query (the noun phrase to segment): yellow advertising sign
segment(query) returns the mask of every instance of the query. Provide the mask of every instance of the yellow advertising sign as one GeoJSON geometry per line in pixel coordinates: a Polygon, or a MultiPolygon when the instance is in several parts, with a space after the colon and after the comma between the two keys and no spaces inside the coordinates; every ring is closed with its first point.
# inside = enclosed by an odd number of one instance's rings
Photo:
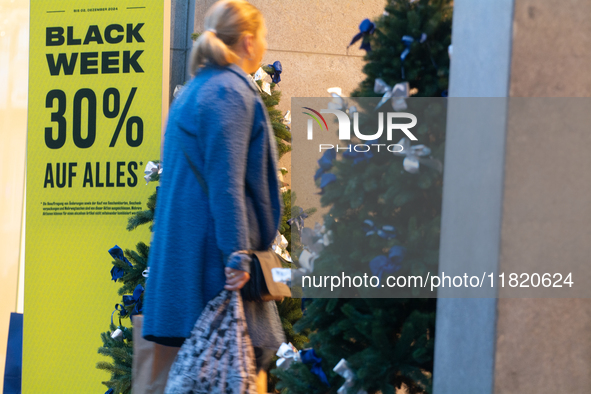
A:
{"type": "Polygon", "coordinates": [[[126,225],[130,215],[146,208],[147,197],[154,192],[155,184],[144,185],[143,172],[148,161],[159,158],[162,112],[163,2],[66,0],[68,1],[31,1],[27,168],[25,306],[22,392],[26,394],[51,393],[99,393],[107,390],[100,382],[109,380],[109,374],[95,368],[97,362],[110,360],[96,353],[101,344],[100,333],[108,330],[113,306],[122,299],[116,294],[120,285],[110,281],[111,258],[107,250],[115,245],[132,250],[139,241],[149,243],[150,235],[147,228],[127,232],[126,225]]]}

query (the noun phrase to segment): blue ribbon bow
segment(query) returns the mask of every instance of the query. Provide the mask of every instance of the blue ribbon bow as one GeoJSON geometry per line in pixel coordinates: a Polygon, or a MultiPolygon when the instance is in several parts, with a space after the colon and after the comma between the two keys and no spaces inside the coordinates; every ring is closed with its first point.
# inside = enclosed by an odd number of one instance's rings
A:
{"type": "Polygon", "coordinates": [[[371,51],[371,47],[369,39],[369,35],[373,34],[375,31],[376,25],[367,18],[360,23],[359,28],[360,32],[355,35],[350,43],[347,47],[347,49],[356,42],[362,38],[363,38],[362,43],[360,49],[366,50],[367,52],[371,51]]]}
{"type": "Polygon", "coordinates": [[[367,236],[371,235],[376,234],[382,238],[387,239],[391,239],[396,237],[396,230],[394,226],[388,225],[384,225],[379,228],[370,220],[365,220],[362,228],[365,232],[367,236]]]}
{"type": "Polygon", "coordinates": [[[135,306],[133,310],[130,315],[131,319],[134,315],[141,314],[143,310],[142,300],[141,299],[141,295],[143,294],[144,290],[143,286],[139,283],[134,290],[132,297],[133,301],[135,302],[135,306]]]}
{"type": "Polygon", "coordinates": [[[335,149],[328,149],[318,161],[319,166],[325,170],[329,170],[333,166],[332,161],[336,159],[336,153],[335,149]]]}
{"type": "MultiPolygon", "coordinates": [[[[123,300],[124,304],[117,304],[115,305],[115,309],[120,312],[119,313],[120,317],[124,317],[127,316],[127,311],[125,308],[126,302],[126,298],[124,297],[130,297],[131,299],[131,296],[123,296],[123,300]]],[[[130,305],[134,303],[132,301],[130,305]]]]}
{"type": "Polygon", "coordinates": [[[137,314],[141,314],[143,310],[143,306],[141,296],[143,294],[144,290],[143,286],[139,283],[134,290],[133,295],[123,295],[122,297],[123,301],[123,305],[118,303],[115,308],[120,311],[120,316],[124,317],[127,315],[127,311],[125,307],[130,307],[128,306],[134,305],[132,312],[128,315],[130,315],[130,319],[137,314]],[[118,308],[121,306],[121,309],[118,308]]]}
{"type": "Polygon", "coordinates": [[[329,387],[330,385],[326,376],[326,375],[322,369],[321,363],[322,359],[317,356],[313,348],[311,349],[304,349],[300,351],[301,361],[305,364],[312,364],[311,371],[314,374],[318,376],[322,383],[329,387]]]}
{"type": "Polygon", "coordinates": [[[304,212],[303,208],[299,207],[299,213],[295,216],[288,220],[287,221],[287,222],[292,228],[295,223],[296,228],[300,233],[303,228],[304,228],[304,221],[308,216],[308,214],[304,212]]]}
{"type": "MultiPolygon", "coordinates": [[[[401,38],[402,42],[405,47],[404,51],[401,53],[400,57],[402,65],[401,66],[401,76],[403,80],[405,79],[404,62],[406,58],[410,52],[411,45],[415,40],[412,36],[406,35],[405,35],[401,38]]],[[[427,35],[426,33],[422,33],[420,39],[418,39],[419,43],[424,43],[427,39],[427,35]]],[[[431,59],[434,64],[432,57],[431,59]]]]}
{"type": "Polygon", "coordinates": [[[390,250],[387,256],[381,255],[376,257],[370,261],[369,265],[373,276],[378,276],[381,283],[382,274],[391,274],[401,269],[401,264],[403,259],[406,252],[406,248],[399,246],[393,246],[390,250]]]}
{"type": "Polygon", "coordinates": [[[272,65],[268,63],[268,67],[272,68],[273,72],[272,73],[266,72],[271,76],[273,83],[278,84],[281,80],[280,75],[282,71],[282,66],[280,61],[275,61],[272,65]]]}
{"type": "Polygon", "coordinates": [[[325,193],[324,192],[324,188],[329,184],[333,182],[337,179],[335,174],[331,173],[326,173],[322,175],[320,183],[320,188],[322,189],[320,193],[321,194],[325,193]]]}
{"type": "MultiPolygon", "coordinates": [[[[118,246],[116,245],[108,251],[111,256],[115,259],[120,260],[127,263],[130,267],[134,267],[131,263],[124,255],[123,250],[118,246]]],[[[115,266],[111,269],[112,281],[116,281],[121,278],[122,278],[125,273],[124,269],[115,266]]]]}
{"type": "Polygon", "coordinates": [[[104,393],[107,394],[114,394],[114,390],[115,389],[111,388],[109,389],[104,393]]]}
{"type": "Polygon", "coordinates": [[[316,180],[322,176],[325,172],[331,169],[333,165],[332,163],[336,158],[336,153],[335,149],[330,149],[326,151],[318,161],[319,167],[314,176],[314,180],[316,180]]]}
{"type": "Polygon", "coordinates": [[[359,152],[354,150],[352,145],[349,145],[349,146],[351,150],[343,152],[343,158],[350,159],[354,160],[353,161],[353,165],[355,165],[361,162],[370,160],[373,156],[373,154],[370,150],[366,152],[359,152]]]}

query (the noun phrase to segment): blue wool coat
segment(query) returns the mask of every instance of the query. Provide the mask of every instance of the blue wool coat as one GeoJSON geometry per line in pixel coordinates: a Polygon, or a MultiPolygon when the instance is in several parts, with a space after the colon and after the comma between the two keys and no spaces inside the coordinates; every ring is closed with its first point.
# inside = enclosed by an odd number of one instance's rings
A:
{"type": "Polygon", "coordinates": [[[144,299],[143,335],[146,339],[177,347],[187,338],[207,302],[216,296],[225,286],[224,266],[247,270],[244,261],[228,260],[228,256],[234,251],[250,249],[265,250],[273,243],[281,217],[282,203],[280,199],[276,165],[277,159],[275,140],[265,107],[254,83],[246,73],[236,65],[224,67],[209,65],[200,70],[171,105],[165,137],[163,156],[163,170],[158,191],[153,235],[148,263],[150,268],[144,299]],[[202,189],[185,156],[185,152],[204,178],[209,193],[202,189]]]}

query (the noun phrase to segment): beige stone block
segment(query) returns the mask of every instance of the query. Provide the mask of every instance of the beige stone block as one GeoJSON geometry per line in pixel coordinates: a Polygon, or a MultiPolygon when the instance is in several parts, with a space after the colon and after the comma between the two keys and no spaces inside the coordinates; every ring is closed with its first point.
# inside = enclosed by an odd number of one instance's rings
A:
{"type": "Polygon", "coordinates": [[[591,341],[591,299],[500,299],[498,305],[498,316],[494,392],[498,394],[513,394],[536,393],[540,394],[577,393],[587,393],[591,384],[591,350],[589,345],[591,341]]]}
{"type": "MultiPolygon", "coordinates": [[[[585,103],[591,104],[591,99],[566,99],[525,98],[511,100],[507,132],[506,165],[500,264],[499,273],[545,273],[564,272],[563,262],[568,262],[569,267],[587,267],[591,248],[588,238],[591,233],[591,207],[588,197],[591,193],[591,185],[581,180],[586,179],[591,158],[587,153],[591,147],[591,134],[587,131],[591,115],[584,111],[585,103]],[[554,101],[553,111],[548,110],[549,99],[554,101]]],[[[495,369],[495,393],[539,393],[586,392],[591,383],[591,299],[500,299],[498,305],[497,338],[495,369]]],[[[573,273],[574,286],[589,283],[590,279],[573,273]]],[[[561,289],[548,289],[558,294],[561,289]]]]}
{"type": "Polygon", "coordinates": [[[591,46],[591,2],[587,0],[515,0],[510,95],[514,97],[580,97],[591,96],[591,75],[590,68],[591,46]]]}
{"type": "MultiPolygon", "coordinates": [[[[267,22],[269,50],[288,50],[298,52],[333,54],[345,55],[347,46],[355,34],[359,32],[358,26],[365,17],[373,20],[383,14],[385,4],[385,0],[335,0],[331,1],[321,0],[252,0],[251,3],[261,10],[267,22]]],[[[358,42],[349,49],[349,55],[363,56],[366,52],[359,49],[360,43],[358,42]]]]}
{"type": "MultiPolygon", "coordinates": [[[[312,0],[252,0],[251,2],[261,11],[265,18],[267,26],[269,50],[288,50],[296,52],[304,52],[345,55],[347,46],[354,35],[359,31],[358,27],[362,20],[366,18],[373,20],[383,14],[386,0],[334,0],[330,1],[312,0]]],[[[202,30],[205,11],[216,1],[209,0],[201,0],[196,2],[195,26],[196,30],[202,30]]],[[[350,48],[349,55],[363,56],[366,52],[359,49],[359,42],[350,48]]]]}
{"type": "MultiPolygon", "coordinates": [[[[587,240],[591,232],[591,184],[583,180],[588,179],[588,170],[591,166],[591,135],[589,131],[591,98],[511,98],[507,130],[506,163],[501,249],[501,272],[548,272],[553,269],[560,273],[562,262],[568,262],[568,268],[583,267],[578,274],[588,271],[591,244],[587,240]]],[[[579,283],[591,279],[577,276],[579,283]]]]}
{"type": "MultiPolygon", "coordinates": [[[[539,111],[539,102],[530,101],[516,111],[513,106],[508,120],[500,272],[548,272],[548,265],[560,271],[562,262],[588,264],[591,247],[588,240],[591,229],[589,198],[591,187],[587,181],[591,140],[588,130],[588,115],[571,112],[572,102],[563,101],[564,106],[556,109],[554,118],[539,111]]],[[[591,384],[591,299],[500,299],[498,303],[497,337],[495,367],[495,393],[586,393],[591,384]]],[[[588,70],[591,59],[591,2],[584,0],[515,0],[510,91],[511,97],[579,97],[591,95],[591,75],[588,70]]],[[[575,278],[575,283],[588,283],[588,278],[575,278]]]]}

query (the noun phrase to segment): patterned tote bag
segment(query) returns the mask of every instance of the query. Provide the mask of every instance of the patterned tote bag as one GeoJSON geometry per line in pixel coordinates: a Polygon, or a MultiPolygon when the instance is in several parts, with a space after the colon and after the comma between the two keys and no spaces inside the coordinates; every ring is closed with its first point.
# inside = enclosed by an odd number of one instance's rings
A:
{"type": "Polygon", "coordinates": [[[165,394],[186,394],[190,393],[201,394],[256,394],[256,372],[254,352],[247,328],[240,292],[224,290],[207,304],[192,330],[190,338],[186,339],[180,350],[170,370],[166,387],[165,394]]]}

